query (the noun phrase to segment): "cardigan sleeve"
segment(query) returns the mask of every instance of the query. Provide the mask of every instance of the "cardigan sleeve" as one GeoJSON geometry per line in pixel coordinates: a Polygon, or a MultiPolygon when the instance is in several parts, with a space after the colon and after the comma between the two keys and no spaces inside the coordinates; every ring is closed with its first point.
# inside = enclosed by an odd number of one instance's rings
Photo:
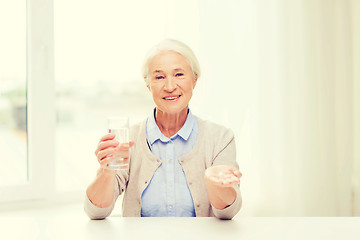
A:
{"type": "Polygon", "coordinates": [[[109,216],[114,208],[117,198],[124,192],[126,184],[128,173],[124,171],[120,170],[122,172],[117,172],[116,177],[116,179],[114,187],[114,195],[112,203],[109,207],[105,208],[101,208],[94,205],[90,200],[86,194],[84,204],[84,210],[88,217],[93,220],[98,219],[104,219],[109,216]]]}
{"type": "MultiPolygon", "coordinates": [[[[212,166],[221,165],[226,165],[231,166],[237,169],[240,169],[236,161],[236,149],[234,135],[230,129],[226,129],[226,131],[218,133],[221,136],[218,136],[220,140],[215,143],[214,147],[214,152],[215,156],[212,163],[212,166]]],[[[232,219],[239,211],[241,207],[242,203],[242,199],[240,191],[240,185],[233,185],[236,192],[236,199],[233,204],[221,210],[217,209],[212,206],[212,210],[214,214],[217,218],[224,219],[232,219]]]]}
{"type": "Polygon", "coordinates": [[[237,194],[236,197],[236,199],[233,204],[229,206],[224,209],[216,209],[216,208],[212,206],[212,210],[215,216],[220,219],[231,219],[238,213],[240,209],[242,204],[242,200],[240,191],[239,186],[234,186],[234,188],[237,194]]]}

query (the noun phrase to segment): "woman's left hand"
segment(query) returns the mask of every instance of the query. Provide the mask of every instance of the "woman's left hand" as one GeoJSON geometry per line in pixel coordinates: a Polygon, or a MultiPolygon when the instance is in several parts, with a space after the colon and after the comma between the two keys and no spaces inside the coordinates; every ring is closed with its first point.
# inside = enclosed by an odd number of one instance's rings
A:
{"type": "Polygon", "coordinates": [[[230,166],[224,165],[216,165],[218,166],[213,166],[206,169],[204,177],[205,184],[207,189],[210,202],[215,208],[219,209],[223,209],[231,205],[235,201],[236,197],[236,192],[233,186],[240,183],[240,178],[242,175],[237,169],[230,166]]]}
{"type": "Polygon", "coordinates": [[[242,175],[239,170],[233,167],[225,165],[219,165],[217,166],[213,166],[206,169],[204,178],[206,183],[208,184],[215,185],[221,187],[230,187],[235,184],[239,184],[240,182],[240,178],[242,175]]]}

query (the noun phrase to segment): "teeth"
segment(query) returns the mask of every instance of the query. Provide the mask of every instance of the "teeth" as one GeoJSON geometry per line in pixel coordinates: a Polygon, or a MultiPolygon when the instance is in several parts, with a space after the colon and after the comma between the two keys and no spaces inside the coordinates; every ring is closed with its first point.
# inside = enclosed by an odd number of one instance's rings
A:
{"type": "Polygon", "coordinates": [[[178,96],[174,97],[170,97],[164,98],[167,100],[172,100],[178,98],[178,96]]]}

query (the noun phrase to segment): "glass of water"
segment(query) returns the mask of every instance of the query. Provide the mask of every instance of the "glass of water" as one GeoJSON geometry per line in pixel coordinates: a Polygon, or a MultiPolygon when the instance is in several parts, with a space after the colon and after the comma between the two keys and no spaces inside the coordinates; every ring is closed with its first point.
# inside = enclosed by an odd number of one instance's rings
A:
{"type": "MultiPolygon", "coordinates": [[[[111,117],[113,118],[108,118],[108,129],[109,133],[113,133],[116,135],[114,140],[116,140],[119,142],[118,149],[121,144],[127,143],[128,145],[129,141],[129,118],[127,117],[111,117]]],[[[114,159],[113,161],[109,163],[108,168],[114,170],[126,169],[130,166],[128,162],[124,162],[124,158],[120,156],[119,149],[116,150],[114,154],[114,159]]]]}

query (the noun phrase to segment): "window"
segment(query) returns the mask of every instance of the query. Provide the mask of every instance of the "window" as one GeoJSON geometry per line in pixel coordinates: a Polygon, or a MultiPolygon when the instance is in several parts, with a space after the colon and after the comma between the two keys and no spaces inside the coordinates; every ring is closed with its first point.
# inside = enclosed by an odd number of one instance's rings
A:
{"type": "Polygon", "coordinates": [[[28,183],[27,143],[27,119],[26,80],[26,1],[20,0],[12,1],[0,1],[0,27],[2,36],[0,40],[0,109],[0,151],[1,155],[0,160],[0,186],[19,185],[28,183]]]}
{"type": "Polygon", "coordinates": [[[53,173],[53,157],[54,127],[55,119],[52,114],[54,110],[53,71],[53,30],[52,1],[44,1],[40,2],[15,0],[17,1],[1,1],[0,6],[0,25],[2,30],[0,62],[1,66],[0,73],[0,129],[1,165],[0,202],[11,202],[18,200],[41,198],[49,195],[53,185],[52,177],[53,173]]]}

